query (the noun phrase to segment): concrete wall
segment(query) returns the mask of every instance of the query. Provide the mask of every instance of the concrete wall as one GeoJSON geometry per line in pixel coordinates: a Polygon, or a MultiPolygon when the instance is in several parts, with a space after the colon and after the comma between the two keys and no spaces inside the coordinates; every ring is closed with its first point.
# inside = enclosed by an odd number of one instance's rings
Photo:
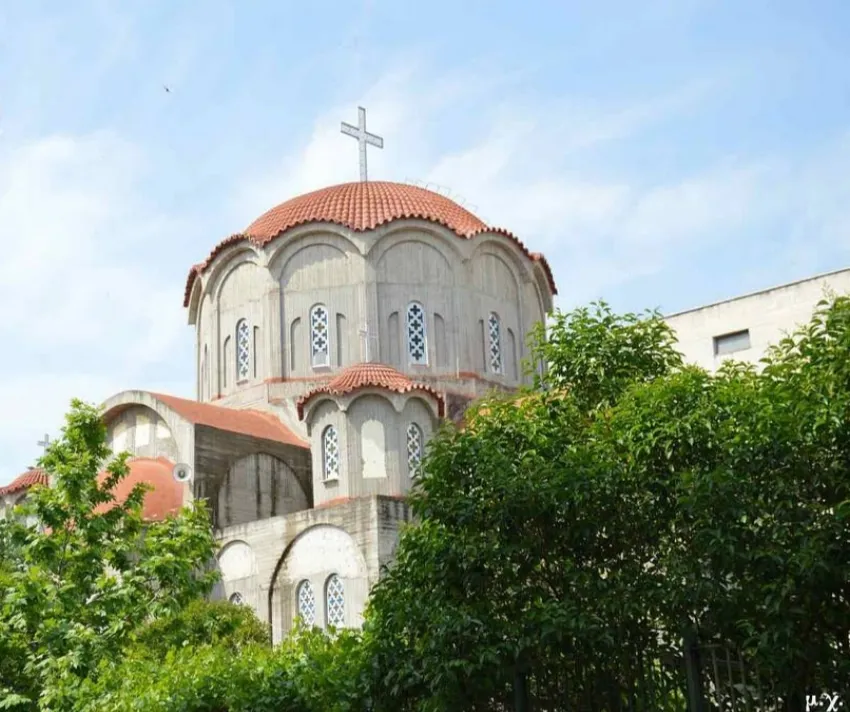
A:
{"type": "Polygon", "coordinates": [[[410,518],[406,503],[393,498],[370,496],[345,501],[335,505],[316,508],[223,529],[218,537],[222,546],[217,561],[223,580],[217,588],[216,597],[228,599],[238,592],[245,603],[254,607],[260,618],[271,625],[276,643],[292,626],[296,613],[295,599],[298,583],[306,578],[311,581],[317,605],[317,625],[324,625],[324,589],[328,576],[335,573],[343,579],[346,601],[346,625],[359,625],[370,587],[378,580],[381,567],[390,562],[397,544],[400,526],[410,518]]]}
{"type": "Polygon", "coordinates": [[[528,331],[551,306],[551,294],[540,278],[539,269],[512,241],[494,233],[467,240],[425,221],[404,220],[361,234],[327,224],[295,228],[263,248],[224,249],[201,278],[190,319],[197,327],[196,364],[201,399],[223,397],[225,405],[248,407],[238,394],[264,380],[274,382],[285,378],[291,385],[285,397],[296,398],[311,388],[314,382],[367,358],[390,364],[415,377],[447,381],[467,379],[471,373],[497,386],[514,387],[521,382],[521,361],[527,354],[525,344],[528,331]],[[246,318],[257,335],[257,375],[237,384],[231,374],[235,369],[235,325],[240,318],[246,318]],[[407,353],[406,309],[412,301],[419,302],[426,313],[428,358],[425,364],[411,363],[407,353]],[[320,303],[329,311],[329,366],[313,367],[310,346],[310,309],[320,303]],[[487,321],[491,312],[501,320],[502,368],[496,373],[489,366],[487,321]]]}
{"type": "Polygon", "coordinates": [[[131,456],[149,458],[164,457],[174,462],[179,462],[179,451],[177,443],[165,419],[149,407],[142,405],[131,405],[107,423],[107,439],[110,449],[116,453],[126,451],[130,452],[131,456]]]}
{"type": "Polygon", "coordinates": [[[311,443],[314,500],[317,506],[341,497],[359,497],[372,494],[393,495],[405,495],[412,484],[407,459],[407,427],[412,422],[420,427],[425,443],[429,440],[437,426],[437,418],[432,406],[417,396],[366,390],[358,392],[349,397],[326,399],[316,404],[306,415],[311,443]],[[339,475],[337,479],[325,480],[323,464],[323,436],[328,425],[337,428],[340,457],[339,475]]]}
{"type": "Polygon", "coordinates": [[[309,498],[291,466],[282,460],[264,453],[256,453],[237,459],[231,466],[224,481],[219,487],[217,507],[219,526],[224,527],[285,514],[309,508],[309,498]]]}
{"type": "Polygon", "coordinates": [[[709,370],[714,370],[725,360],[729,358],[756,364],[765,353],[768,346],[776,343],[786,334],[794,331],[796,327],[809,321],[818,302],[831,291],[840,294],[850,293],[850,268],[769,289],[666,317],[667,322],[676,331],[679,341],[678,347],[687,362],[696,364],[709,370]],[[727,354],[716,354],[715,338],[743,331],[748,331],[750,347],[727,354]]]}

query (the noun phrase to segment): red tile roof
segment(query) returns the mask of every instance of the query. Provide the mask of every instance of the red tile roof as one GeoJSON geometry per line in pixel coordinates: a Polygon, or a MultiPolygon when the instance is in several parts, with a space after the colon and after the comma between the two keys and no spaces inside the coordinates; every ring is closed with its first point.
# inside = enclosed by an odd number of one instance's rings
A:
{"type": "MultiPolygon", "coordinates": [[[[117,484],[113,492],[116,501],[120,503],[126,499],[135,485],[145,482],[154,488],[146,492],[142,509],[142,517],[148,521],[158,521],[178,512],[183,504],[184,491],[187,485],[176,481],[172,475],[173,463],[163,456],[155,459],[145,458],[136,458],[128,460],[129,474],[117,484]]],[[[107,504],[99,506],[96,510],[100,512],[108,510],[113,505],[107,504]]],[[[98,477],[101,482],[106,476],[105,472],[98,477]]]]}
{"type": "Polygon", "coordinates": [[[291,228],[311,222],[322,222],[338,224],[355,231],[371,230],[393,220],[415,218],[427,220],[444,226],[462,238],[471,238],[480,233],[493,232],[512,240],[532,260],[542,265],[553,294],[557,294],[554,278],[545,257],[538,253],[531,253],[521,241],[508,231],[490,227],[470,212],[445,196],[416,186],[390,182],[355,182],[328,187],[293,198],[271,209],[249,225],[243,233],[233,235],[219,243],[204,262],[195,265],[190,269],[184,294],[184,306],[188,306],[192,287],[197,276],[202,273],[220,252],[230,245],[247,240],[259,246],[264,245],[291,228]]]}
{"type": "Polygon", "coordinates": [[[428,393],[438,402],[439,413],[442,418],[444,407],[443,398],[433,389],[423,384],[416,383],[409,378],[392,367],[376,363],[361,363],[346,368],[326,384],[313,389],[300,398],[296,402],[299,418],[303,418],[303,409],[307,402],[316,395],[323,394],[335,395],[339,396],[348,394],[363,388],[375,388],[384,389],[399,393],[404,393],[416,390],[428,393]]]}
{"type": "Polygon", "coordinates": [[[19,476],[9,484],[0,488],[0,496],[11,494],[28,489],[33,486],[38,485],[47,485],[49,482],[48,474],[41,468],[33,468],[19,476]]]}
{"type": "Polygon", "coordinates": [[[201,425],[229,432],[238,433],[309,449],[309,444],[294,433],[282,423],[280,419],[271,413],[250,409],[234,409],[200,402],[163,394],[151,393],[151,395],[169,407],[182,417],[195,425],[201,425]]]}

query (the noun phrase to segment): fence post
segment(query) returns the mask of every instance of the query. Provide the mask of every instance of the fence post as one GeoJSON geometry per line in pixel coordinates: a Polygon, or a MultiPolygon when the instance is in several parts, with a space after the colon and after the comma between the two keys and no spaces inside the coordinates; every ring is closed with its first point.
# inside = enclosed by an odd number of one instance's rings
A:
{"type": "Polygon", "coordinates": [[[683,637],[683,650],[687,685],[688,707],[688,712],[705,712],[706,709],[702,689],[701,661],[697,635],[689,627],[683,637]]]}
{"type": "Polygon", "coordinates": [[[514,686],[514,700],[515,712],[530,712],[530,706],[527,682],[527,674],[524,669],[518,668],[515,673],[514,686]]]}

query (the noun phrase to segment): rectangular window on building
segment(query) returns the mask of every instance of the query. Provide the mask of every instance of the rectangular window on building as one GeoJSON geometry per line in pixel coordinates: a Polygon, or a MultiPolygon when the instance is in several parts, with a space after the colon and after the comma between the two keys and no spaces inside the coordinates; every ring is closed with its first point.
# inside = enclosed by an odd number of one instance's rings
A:
{"type": "Polygon", "coordinates": [[[749,349],[751,345],[749,329],[738,331],[714,337],[714,353],[718,356],[749,349]]]}

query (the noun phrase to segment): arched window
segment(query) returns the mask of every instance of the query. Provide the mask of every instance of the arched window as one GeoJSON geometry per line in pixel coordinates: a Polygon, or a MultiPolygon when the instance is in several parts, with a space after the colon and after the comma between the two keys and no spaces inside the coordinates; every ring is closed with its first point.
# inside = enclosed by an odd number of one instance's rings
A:
{"type": "Polygon", "coordinates": [[[311,359],[313,367],[321,367],[329,365],[329,322],[328,311],[324,305],[319,304],[312,307],[310,314],[311,359]]]}
{"type": "Polygon", "coordinates": [[[345,606],[344,589],[342,581],[337,574],[333,574],[327,579],[326,586],[326,619],[329,626],[339,627],[344,624],[345,616],[345,606]]]}
{"type": "Polygon", "coordinates": [[[298,585],[296,590],[297,608],[297,614],[302,620],[305,626],[312,627],[315,623],[316,604],[314,592],[311,585],[308,580],[302,580],[298,585]]]}
{"type": "Polygon", "coordinates": [[[244,601],[242,594],[239,592],[235,592],[230,596],[229,601],[231,604],[238,605],[242,605],[244,601]]]}
{"type": "Polygon", "coordinates": [[[495,313],[491,312],[489,316],[488,324],[489,342],[489,349],[488,351],[490,370],[495,373],[502,373],[502,356],[501,333],[501,324],[499,316],[495,313]]]}
{"type": "Polygon", "coordinates": [[[410,363],[415,364],[427,364],[427,344],[426,321],[425,312],[421,304],[417,302],[411,302],[407,308],[406,320],[407,328],[407,339],[408,355],[410,363]]]}
{"type": "Polygon", "coordinates": [[[226,336],[223,347],[223,364],[220,372],[222,376],[222,384],[224,388],[227,388],[229,384],[229,377],[231,365],[231,336],[226,336]]]}
{"type": "Polygon", "coordinates": [[[417,477],[419,470],[422,457],[423,443],[423,436],[421,428],[415,423],[410,423],[407,428],[406,434],[408,471],[411,478],[417,477]]]}
{"type": "Polygon", "coordinates": [[[248,323],[246,319],[242,319],[237,322],[236,331],[236,353],[237,381],[245,380],[249,378],[251,361],[251,332],[248,323]]]}
{"type": "Polygon", "coordinates": [[[339,478],[339,444],[337,431],[334,426],[327,426],[323,432],[322,439],[322,459],[323,475],[325,480],[331,480],[339,478]]]}

